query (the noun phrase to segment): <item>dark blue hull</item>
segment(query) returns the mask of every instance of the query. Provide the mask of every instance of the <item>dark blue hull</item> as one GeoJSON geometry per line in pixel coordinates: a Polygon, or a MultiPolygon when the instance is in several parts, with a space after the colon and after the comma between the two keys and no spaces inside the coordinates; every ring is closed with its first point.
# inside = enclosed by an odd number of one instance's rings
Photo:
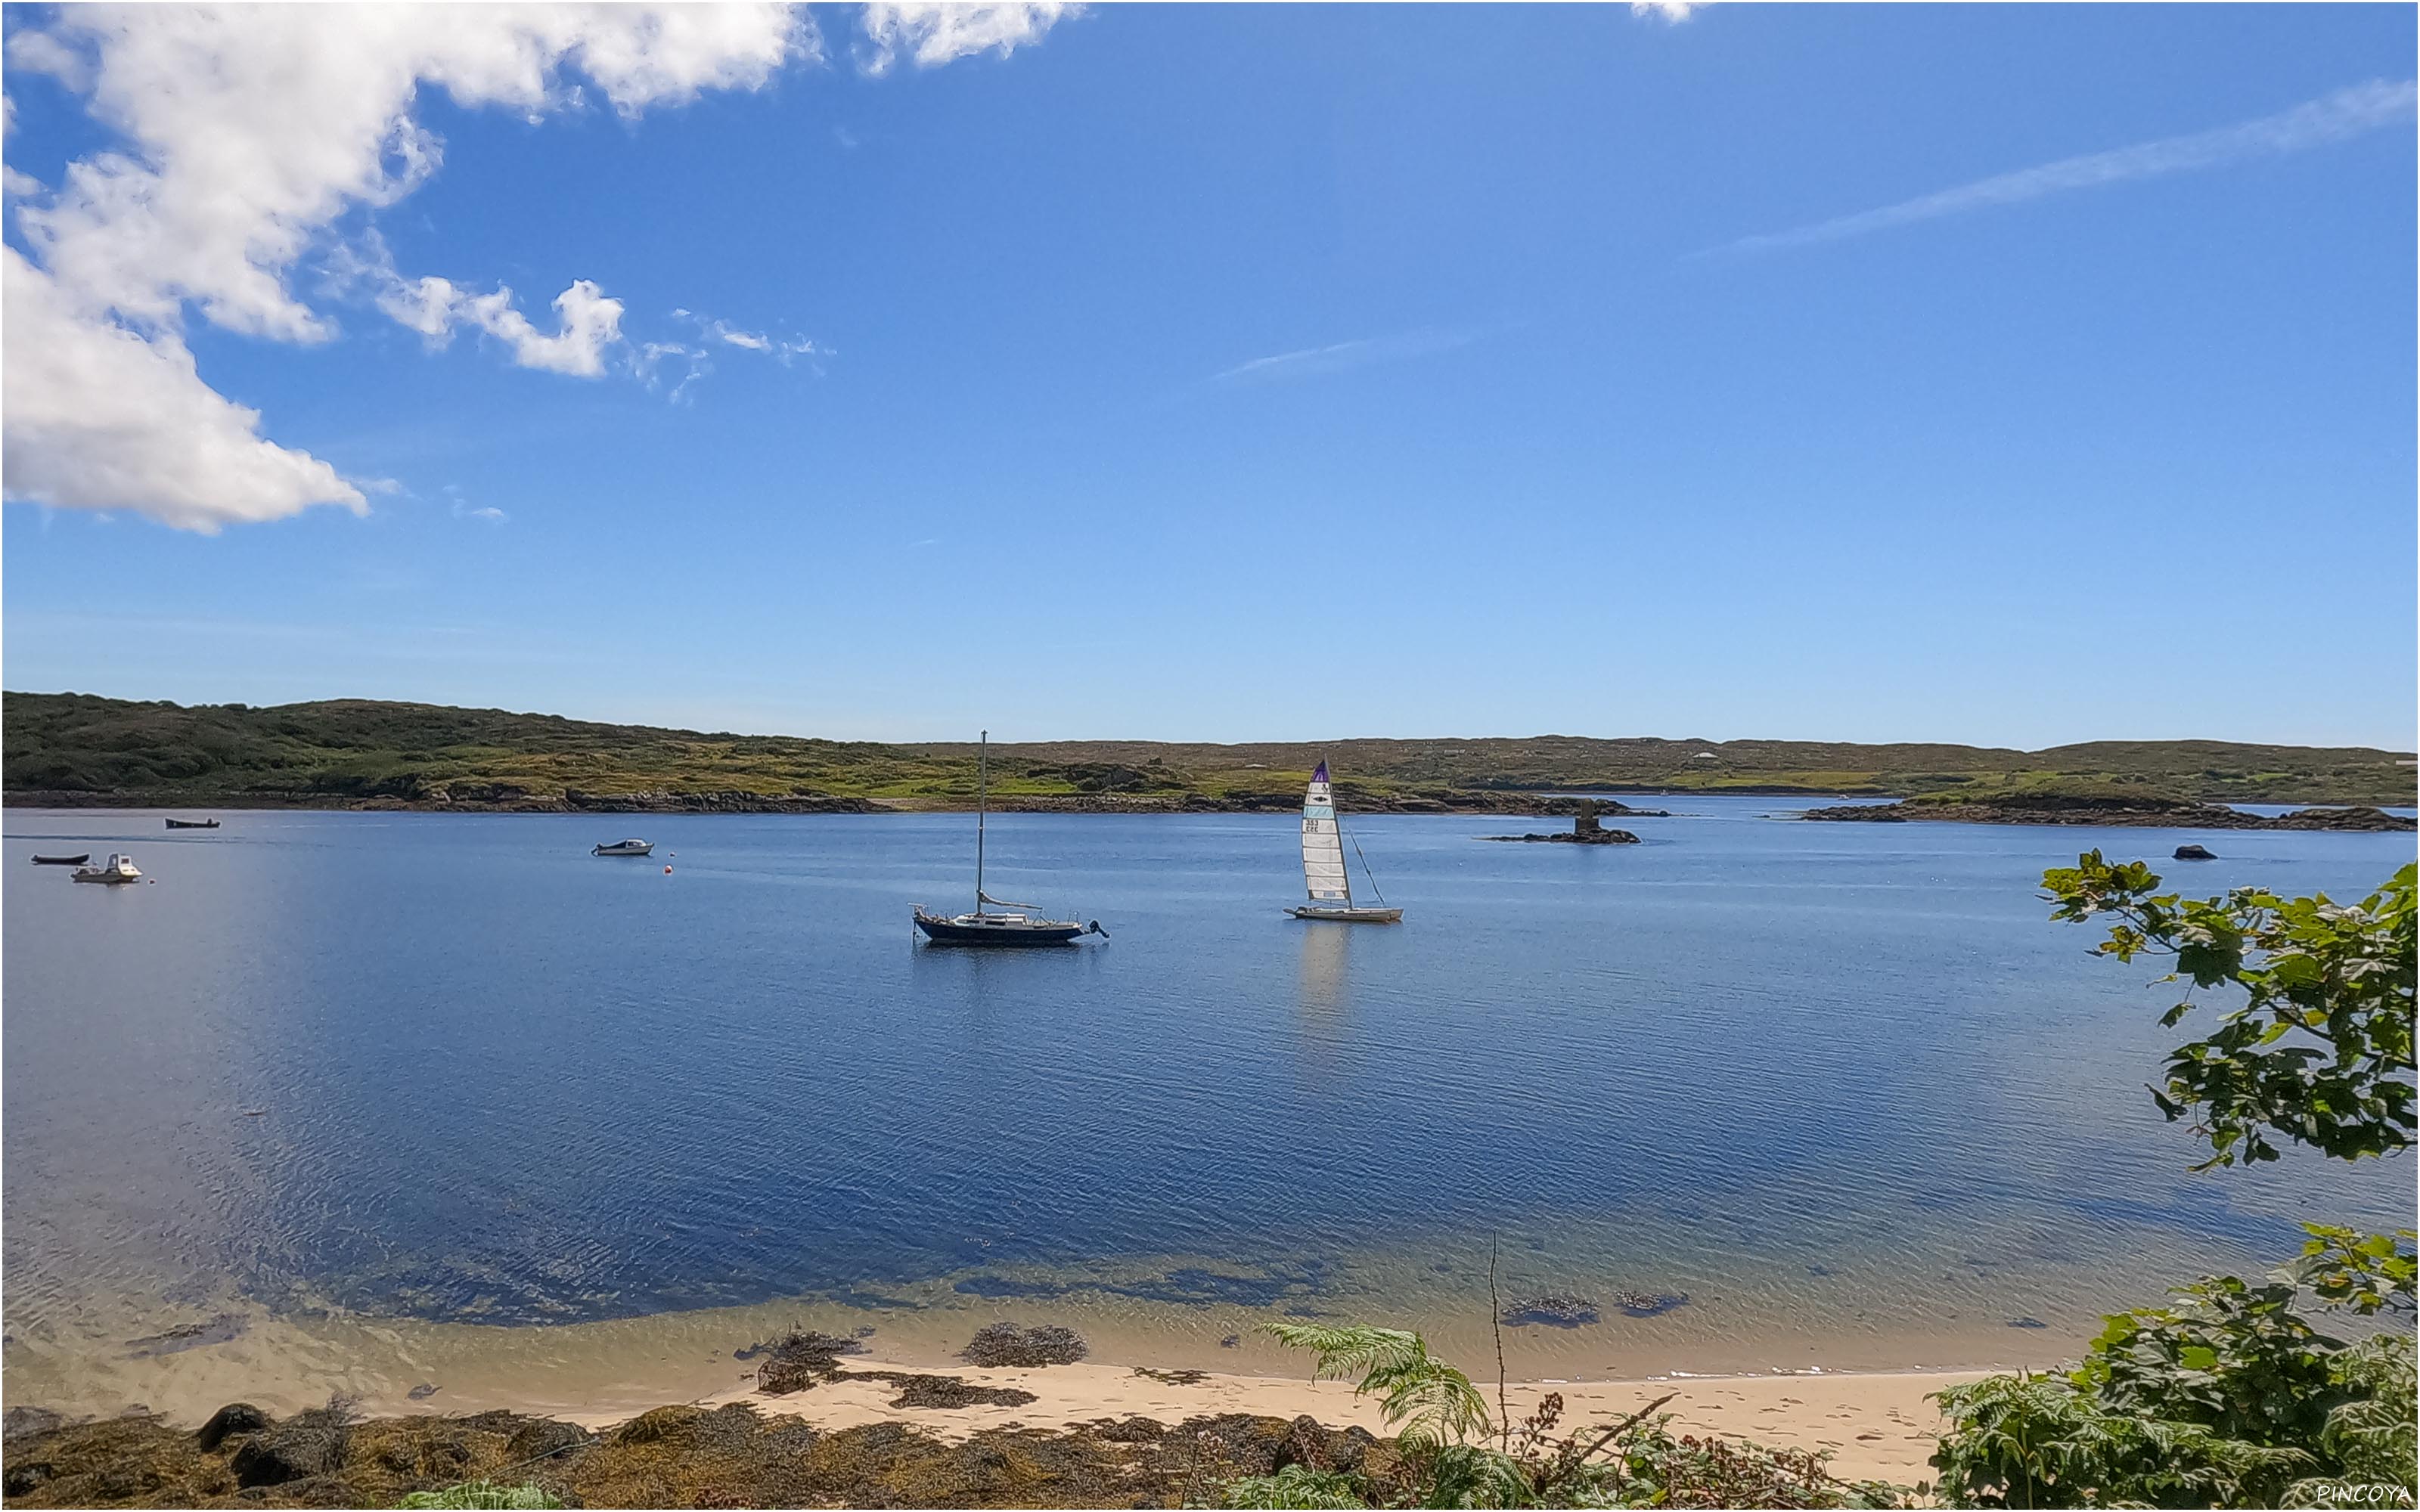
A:
{"type": "Polygon", "coordinates": [[[973,923],[924,914],[920,909],[915,916],[916,926],[935,944],[996,948],[1024,948],[1067,946],[1087,933],[1098,933],[1097,925],[1078,925],[1071,922],[1015,921],[973,923]]]}

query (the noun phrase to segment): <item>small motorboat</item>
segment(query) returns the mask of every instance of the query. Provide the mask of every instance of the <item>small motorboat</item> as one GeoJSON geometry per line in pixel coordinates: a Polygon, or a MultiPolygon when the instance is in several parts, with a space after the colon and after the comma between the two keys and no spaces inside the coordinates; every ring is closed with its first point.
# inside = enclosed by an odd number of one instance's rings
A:
{"type": "Polygon", "coordinates": [[[137,869],[130,856],[113,853],[101,866],[83,866],[73,872],[71,880],[77,883],[127,884],[143,880],[143,873],[137,869]]]}
{"type": "Polygon", "coordinates": [[[32,858],[34,864],[54,866],[84,866],[90,860],[90,853],[82,853],[72,856],[47,856],[37,854],[32,858]]]}
{"type": "Polygon", "coordinates": [[[602,856],[630,856],[644,857],[651,854],[653,846],[651,841],[639,839],[627,839],[616,842],[596,845],[591,855],[602,856]]]}
{"type": "Polygon", "coordinates": [[[987,814],[987,731],[979,741],[978,829],[975,912],[947,917],[931,914],[920,904],[913,911],[914,925],[933,945],[1001,947],[1042,947],[1068,945],[1087,934],[1108,937],[1096,919],[1087,923],[1036,918],[1027,911],[1038,906],[991,898],[984,889],[985,836],[987,814]]]}
{"type": "Polygon", "coordinates": [[[221,827],[221,822],[215,818],[199,821],[193,821],[169,818],[164,821],[167,829],[215,829],[221,827]]]}

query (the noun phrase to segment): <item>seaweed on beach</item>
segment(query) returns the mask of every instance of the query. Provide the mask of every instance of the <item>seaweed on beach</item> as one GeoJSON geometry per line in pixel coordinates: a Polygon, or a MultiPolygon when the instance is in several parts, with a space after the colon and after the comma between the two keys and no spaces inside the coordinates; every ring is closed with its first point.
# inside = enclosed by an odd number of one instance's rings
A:
{"type": "Polygon", "coordinates": [[[8,1448],[8,1506],[164,1505],[345,1506],[535,1504],[686,1507],[842,1505],[865,1507],[1167,1506],[1213,1493],[1218,1477],[1299,1465],[1355,1473],[1381,1491],[1395,1462],[1391,1446],[1360,1429],[1334,1430],[1311,1420],[1225,1414],[1170,1427],[1138,1415],[1060,1429],[995,1428],[952,1443],[895,1421],[823,1433],[790,1415],[765,1415],[750,1405],[659,1407],[598,1438],[560,1421],[498,1411],[461,1417],[418,1415],[356,1420],[321,1410],[278,1421],[251,1409],[220,1415],[228,1431],[209,1449],[197,1434],[147,1415],[75,1425],[22,1412],[8,1448]],[[306,1477],[240,1488],[230,1462],[246,1445],[297,1425],[306,1439],[341,1426],[342,1446],[328,1467],[306,1477]]]}
{"type": "Polygon", "coordinates": [[[768,1395],[784,1395],[807,1388],[841,1374],[839,1356],[866,1353],[866,1346],[859,1339],[800,1329],[775,1340],[766,1341],[734,1352],[737,1360],[764,1356],[757,1372],[758,1388],[768,1395]]]}
{"type": "Polygon", "coordinates": [[[1005,1322],[997,1322],[980,1329],[959,1357],[980,1367],[1028,1367],[1077,1363],[1089,1353],[1086,1343],[1075,1331],[1059,1325],[1041,1325],[1023,1330],[1005,1322]]]}
{"type": "Polygon", "coordinates": [[[969,1383],[960,1377],[883,1371],[843,1372],[847,1379],[870,1379],[885,1381],[899,1388],[899,1394],[888,1404],[894,1409],[958,1409],[979,1405],[1025,1406],[1039,1399],[1035,1394],[1016,1388],[980,1386],[969,1383]]]}

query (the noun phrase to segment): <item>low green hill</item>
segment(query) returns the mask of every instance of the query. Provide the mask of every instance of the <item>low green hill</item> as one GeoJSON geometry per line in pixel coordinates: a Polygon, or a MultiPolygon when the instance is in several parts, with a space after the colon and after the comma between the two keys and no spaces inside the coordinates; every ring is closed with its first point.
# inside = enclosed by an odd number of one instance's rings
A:
{"type": "MultiPolygon", "coordinates": [[[[0,694],[0,752],[9,801],[202,806],[287,804],[512,808],[599,807],[615,800],[726,808],[854,799],[908,808],[951,808],[973,801],[973,744],[892,745],[588,723],[548,716],[357,700],[259,707],[136,702],[83,694],[0,694]]],[[[1721,791],[1885,795],[2098,792],[2255,802],[2411,804],[2415,773],[2409,753],[2203,742],[2102,742],[2034,752],[1958,746],[1539,737],[1231,745],[1098,741],[993,746],[993,791],[1004,807],[1280,808],[1295,803],[1311,764],[1326,758],[1354,806],[1503,808],[1513,795],[1543,790],[1721,791]]]]}

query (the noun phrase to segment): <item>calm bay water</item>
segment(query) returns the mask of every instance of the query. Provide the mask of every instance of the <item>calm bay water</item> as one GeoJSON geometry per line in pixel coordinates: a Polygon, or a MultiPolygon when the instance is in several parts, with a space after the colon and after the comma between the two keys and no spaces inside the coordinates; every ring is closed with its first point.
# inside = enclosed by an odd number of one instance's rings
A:
{"type": "Polygon", "coordinates": [[[2201,839],[2222,860],[2161,868],[2197,892],[2246,883],[2358,898],[2413,855],[2411,836],[1776,823],[1789,799],[1671,797],[1634,848],[1479,844],[1537,822],[1379,815],[1347,822],[1406,924],[1393,930],[1298,924],[1291,817],[996,816],[989,887],[1107,927],[1106,946],[996,955],[911,944],[909,905],[970,903],[971,820],[961,816],[592,818],[228,812],[221,831],[170,835],[154,813],[6,813],[5,1246],[10,1396],[128,1394],[222,1345],[163,1350],[142,1341],[178,1325],[238,1316],[317,1342],[243,1354],[244,1369],[342,1375],[347,1339],[478,1323],[486,1334],[774,1304],[898,1330],[1059,1308],[1140,1352],[1219,1358],[1216,1338],[1285,1311],[1418,1322],[1451,1340],[1483,1325],[1488,1236],[1501,1235],[1505,1290],[1598,1298],[1602,1323],[1516,1339],[1535,1368],[1951,1364],[2065,1352],[2095,1319],[2202,1267],[2263,1268],[2295,1246],[2294,1218],[2409,1223],[2412,1178],[2401,1164],[2188,1174],[2195,1149],[2142,1092],[2170,1041],[2148,971],[2092,959],[2093,933],[2046,922],[2038,876],[2086,847],[2149,858],[2201,839]],[[100,889],[25,864],[34,851],[131,850],[154,883],[100,889]],[[588,845],[631,833],[659,842],[653,861],[593,859],[588,845]],[[1616,1311],[1621,1292],[1688,1299],[1651,1319],[1616,1311]]]}

